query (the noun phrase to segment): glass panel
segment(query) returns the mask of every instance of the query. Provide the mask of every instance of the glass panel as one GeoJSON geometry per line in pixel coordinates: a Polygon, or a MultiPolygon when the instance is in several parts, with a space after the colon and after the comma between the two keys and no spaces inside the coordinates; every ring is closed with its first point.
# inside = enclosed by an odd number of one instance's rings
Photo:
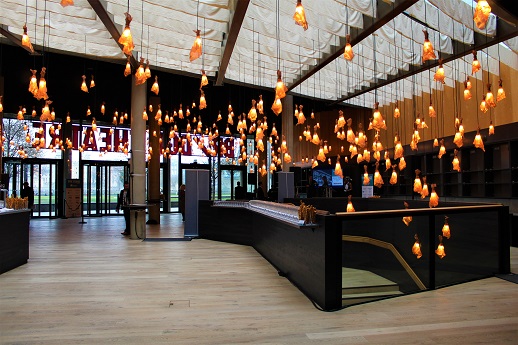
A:
{"type": "Polygon", "coordinates": [[[117,199],[120,192],[124,187],[124,174],[125,166],[111,166],[110,169],[109,192],[109,206],[108,208],[110,213],[116,214],[116,211],[115,211],[117,203],[117,199]]]}
{"type": "Polygon", "coordinates": [[[46,165],[49,169],[51,173],[50,173],[49,177],[50,177],[49,185],[50,189],[49,198],[50,196],[49,203],[49,216],[54,217],[52,216],[56,216],[56,197],[57,189],[56,191],[57,175],[57,165],[55,164],[48,164],[50,165],[46,165]]]}
{"type": "MultiPolygon", "coordinates": [[[[245,200],[246,198],[246,189],[244,185],[244,181],[243,172],[240,170],[233,170],[232,173],[232,177],[234,188],[236,187],[238,182],[243,189],[244,187],[245,195],[243,196],[245,200]]],[[[234,191],[234,199],[238,199],[235,194],[235,188],[234,191]]]]}
{"type": "Polygon", "coordinates": [[[212,165],[210,173],[210,182],[211,186],[212,200],[215,200],[219,198],[219,189],[218,176],[219,178],[218,172],[221,166],[220,161],[218,158],[213,158],[211,159],[212,165]]]}
{"type": "Polygon", "coordinates": [[[96,195],[97,183],[96,179],[97,173],[97,166],[91,165],[84,165],[83,169],[84,173],[83,180],[83,194],[84,210],[88,216],[92,214],[96,212],[96,195]]]}
{"type": "Polygon", "coordinates": [[[20,171],[21,167],[19,162],[5,162],[5,168],[4,173],[9,174],[9,181],[8,192],[9,196],[13,195],[20,196],[21,186],[23,182],[20,179],[20,171]]]}
{"type": "Polygon", "coordinates": [[[171,155],[170,158],[170,187],[169,185],[170,191],[170,201],[171,207],[170,211],[174,212],[178,212],[178,202],[179,180],[179,155],[171,155]]]}
{"type": "MultiPolygon", "coordinates": [[[[159,172],[160,178],[160,182],[159,186],[160,190],[160,210],[164,209],[163,208],[163,204],[164,188],[163,190],[164,182],[164,169],[161,164],[160,169],[160,174],[159,172]]],[[[161,157],[163,157],[162,155],[161,157]]]]}
{"type": "Polygon", "coordinates": [[[232,199],[234,195],[233,190],[234,185],[235,187],[235,182],[233,185],[231,180],[232,176],[232,171],[223,169],[220,171],[221,175],[221,200],[228,200],[232,199]]]}
{"type": "Polygon", "coordinates": [[[46,191],[43,185],[42,177],[42,173],[40,170],[41,166],[38,164],[32,164],[32,184],[35,195],[34,207],[35,207],[33,214],[35,216],[40,216],[47,215],[48,195],[45,195],[46,191]]]}
{"type": "Polygon", "coordinates": [[[110,177],[110,167],[108,166],[104,166],[100,167],[100,196],[101,212],[106,215],[108,208],[108,199],[107,201],[108,189],[107,185],[110,177]]]}

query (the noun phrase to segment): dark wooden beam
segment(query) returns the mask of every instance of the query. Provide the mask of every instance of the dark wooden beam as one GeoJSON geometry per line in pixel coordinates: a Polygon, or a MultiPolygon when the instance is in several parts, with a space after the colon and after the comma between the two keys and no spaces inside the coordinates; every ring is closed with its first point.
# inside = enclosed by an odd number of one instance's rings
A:
{"type": "MultiPolygon", "coordinates": [[[[99,18],[103,23],[110,34],[122,51],[122,45],[118,41],[121,35],[118,28],[113,19],[113,15],[106,10],[106,5],[104,0],[88,0],[88,2],[96,13],[99,18]]],[[[129,59],[133,69],[139,68],[139,63],[138,63],[132,54],[129,59]]]]}
{"type": "MultiPolygon", "coordinates": [[[[499,18],[497,19],[497,35],[492,38],[488,37],[476,32],[474,34],[474,45],[468,45],[458,41],[453,41],[453,54],[446,54],[442,53],[440,56],[444,63],[452,61],[472,53],[473,50],[478,51],[507,40],[512,38],[518,36],[518,28],[499,18]]],[[[439,60],[429,61],[421,65],[410,65],[408,70],[399,70],[397,74],[389,77],[384,80],[379,80],[367,87],[364,87],[360,90],[348,94],[344,97],[330,103],[329,105],[333,105],[358,96],[376,89],[425,71],[438,66],[439,64],[439,60]]]]}
{"type": "Polygon", "coordinates": [[[239,34],[240,29],[242,25],[250,0],[238,0],[233,14],[232,20],[226,41],[225,45],[224,50],[220,64],[215,85],[220,86],[222,85],[224,80],[226,71],[236,42],[239,34]]]}
{"type": "Polygon", "coordinates": [[[23,46],[21,42],[22,36],[20,35],[15,34],[9,31],[7,26],[2,24],[0,24],[0,34],[1,34],[14,44],[26,50],[29,54],[34,55],[42,55],[36,51],[36,45],[33,45],[34,51],[35,52],[31,52],[27,47],[23,46]]]}
{"type": "MultiPolygon", "coordinates": [[[[360,30],[351,30],[351,40],[350,44],[353,46],[357,44],[380,28],[409,7],[416,3],[419,0],[395,0],[393,4],[389,4],[381,0],[377,0],[377,10],[378,10],[376,18],[372,18],[372,24],[360,30]]],[[[332,54],[322,59],[318,64],[308,71],[297,80],[292,83],[288,88],[289,92],[327,65],[332,62],[337,58],[341,56],[345,48],[345,42],[344,45],[340,47],[332,54]]],[[[364,24],[369,21],[364,15],[364,24]]]]}
{"type": "Polygon", "coordinates": [[[516,0],[488,0],[488,3],[491,7],[491,12],[500,18],[518,27],[518,5],[516,0]]]}

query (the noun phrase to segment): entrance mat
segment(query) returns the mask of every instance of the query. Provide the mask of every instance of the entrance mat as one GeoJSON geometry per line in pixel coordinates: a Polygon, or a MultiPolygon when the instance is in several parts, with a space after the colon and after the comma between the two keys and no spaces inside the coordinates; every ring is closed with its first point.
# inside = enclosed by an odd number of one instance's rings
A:
{"type": "Polygon", "coordinates": [[[185,237],[183,238],[147,238],[142,241],[152,242],[156,242],[173,241],[190,241],[193,239],[189,237],[185,237]]]}
{"type": "Polygon", "coordinates": [[[496,274],[495,276],[502,279],[518,284],[518,274],[514,274],[510,273],[512,274],[496,274]]]}

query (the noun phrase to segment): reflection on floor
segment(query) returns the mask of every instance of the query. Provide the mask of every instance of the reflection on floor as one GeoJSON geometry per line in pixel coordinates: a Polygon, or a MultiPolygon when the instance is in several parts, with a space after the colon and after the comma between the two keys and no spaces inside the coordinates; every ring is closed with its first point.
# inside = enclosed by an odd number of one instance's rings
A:
{"type": "MultiPolygon", "coordinates": [[[[319,312],[305,296],[286,279],[278,275],[276,270],[251,247],[205,240],[152,242],[132,240],[119,234],[125,223],[121,215],[86,219],[87,224],[78,224],[79,219],[32,220],[30,232],[30,260],[27,264],[0,275],[0,344],[251,344],[515,344],[518,337],[518,285],[496,277],[431,291],[354,306],[332,313],[319,312]]],[[[147,225],[148,237],[183,237],[181,216],[177,214],[162,215],[160,225],[147,225]]],[[[513,271],[517,268],[518,248],[511,248],[513,271]]]]}

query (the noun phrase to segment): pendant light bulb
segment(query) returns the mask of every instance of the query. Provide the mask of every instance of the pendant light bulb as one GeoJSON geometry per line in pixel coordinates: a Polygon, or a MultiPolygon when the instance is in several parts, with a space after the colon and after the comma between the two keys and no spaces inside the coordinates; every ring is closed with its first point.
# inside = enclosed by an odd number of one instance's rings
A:
{"type": "Polygon", "coordinates": [[[415,237],[415,242],[413,246],[412,247],[412,254],[416,255],[416,258],[419,259],[422,257],[421,246],[419,239],[417,234],[415,234],[414,239],[415,237]]]}
{"type": "Polygon", "coordinates": [[[123,45],[123,53],[129,57],[134,48],[134,45],[132,36],[130,28],[130,24],[132,20],[132,16],[127,11],[125,14],[125,21],[126,21],[124,30],[119,39],[118,42],[123,45]]]}
{"type": "Polygon", "coordinates": [[[344,51],[344,58],[348,61],[352,61],[352,60],[354,57],[354,51],[353,53],[352,47],[350,43],[350,36],[348,33],[346,36],[346,43],[344,51]]]}
{"type": "Polygon", "coordinates": [[[30,69],[30,70],[32,73],[32,75],[30,81],[28,90],[33,96],[37,97],[38,91],[38,83],[36,75],[37,71],[38,70],[34,70],[30,69]]]}
{"type": "Polygon", "coordinates": [[[506,98],[506,96],[505,92],[503,88],[503,82],[500,78],[499,83],[499,88],[497,92],[497,102],[499,102],[506,98]]]}
{"type": "Polygon", "coordinates": [[[398,102],[396,100],[395,104],[396,103],[394,111],[394,118],[400,118],[401,112],[400,114],[400,110],[398,106],[398,102]]]}
{"type": "Polygon", "coordinates": [[[207,105],[204,92],[203,90],[200,90],[200,96],[199,109],[201,110],[206,108],[207,106],[207,105]]]}
{"type": "Polygon", "coordinates": [[[275,92],[276,98],[281,99],[285,97],[288,89],[287,88],[283,82],[282,79],[282,75],[280,70],[277,70],[277,83],[275,88],[275,92]]]}
{"type": "Polygon", "coordinates": [[[158,76],[155,76],[155,80],[151,88],[151,91],[157,95],[159,94],[159,87],[158,80],[158,76]]]}
{"type": "Polygon", "coordinates": [[[431,208],[438,206],[439,198],[435,190],[436,184],[433,184],[431,185],[432,191],[430,195],[429,206],[431,208]]]}
{"type": "Polygon", "coordinates": [[[472,98],[472,95],[470,90],[472,86],[471,82],[469,79],[469,77],[468,76],[466,80],[464,83],[465,88],[464,91],[464,100],[466,100],[466,101],[472,98]]]}
{"type": "Polygon", "coordinates": [[[447,239],[450,239],[451,235],[451,231],[448,222],[449,217],[447,216],[445,216],[444,224],[442,230],[442,236],[447,239]]]}
{"type": "Polygon", "coordinates": [[[201,83],[200,88],[204,86],[208,85],[208,79],[206,75],[206,73],[204,69],[202,69],[201,72],[202,72],[201,83]]]}
{"type": "Polygon", "coordinates": [[[136,72],[135,73],[135,85],[140,85],[146,82],[146,77],[144,65],[144,58],[141,58],[140,60],[139,67],[138,67],[136,72]]]}
{"type": "Polygon", "coordinates": [[[487,92],[485,98],[486,103],[487,107],[492,108],[496,107],[496,102],[495,104],[494,96],[491,90],[491,84],[488,83],[487,86],[487,92]]]}
{"type": "Polygon", "coordinates": [[[440,82],[443,84],[445,84],[445,73],[444,68],[442,64],[442,59],[440,59],[439,62],[439,67],[435,74],[434,75],[434,81],[440,82]]]}
{"type": "Polygon", "coordinates": [[[478,0],[477,4],[474,11],[474,16],[473,18],[477,27],[480,29],[484,29],[489,18],[490,12],[491,14],[491,8],[490,6],[486,0],[478,0]]]}
{"type": "Polygon", "coordinates": [[[34,49],[32,45],[29,37],[27,33],[27,27],[24,23],[23,29],[23,33],[21,43],[22,41],[22,46],[26,47],[31,53],[34,53],[34,49]]]}
{"type": "Polygon", "coordinates": [[[352,195],[349,195],[348,198],[348,203],[346,208],[346,212],[355,212],[354,205],[353,207],[352,200],[352,195]]]}
{"type": "Polygon", "coordinates": [[[126,77],[130,75],[131,73],[131,66],[129,57],[128,56],[127,61],[124,72],[124,76],[126,77]]]}
{"type": "Polygon", "coordinates": [[[441,259],[445,257],[446,256],[444,246],[442,242],[443,237],[440,235],[438,236],[439,240],[439,244],[435,252],[441,259]]]}
{"type": "Polygon", "coordinates": [[[308,28],[308,24],[307,22],[304,8],[301,2],[301,0],[297,0],[297,3],[295,11],[293,18],[294,19],[296,24],[302,26],[306,31],[308,28]]]}
{"type": "Polygon", "coordinates": [[[151,78],[151,73],[149,65],[149,61],[147,58],[146,62],[145,71],[145,78],[147,79],[151,78]]]}
{"type": "Polygon", "coordinates": [[[436,59],[436,57],[433,46],[429,39],[429,35],[428,31],[424,30],[423,31],[424,35],[424,39],[422,57],[422,61],[423,63],[428,60],[436,59]]]}
{"type": "Polygon", "coordinates": [[[199,58],[202,54],[202,42],[200,34],[200,30],[195,30],[196,37],[191,48],[190,55],[189,57],[191,62],[199,58]]]}
{"type": "Polygon", "coordinates": [[[478,60],[477,57],[477,53],[474,49],[472,53],[473,54],[472,69],[472,75],[479,71],[481,68],[481,64],[478,60]]]}
{"type": "Polygon", "coordinates": [[[457,155],[458,154],[458,150],[456,148],[454,151],[454,157],[452,163],[452,170],[459,172],[461,171],[460,166],[460,162],[457,155]]]}
{"type": "Polygon", "coordinates": [[[86,84],[86,76],[84,75],[82,75],[82,79],[81,90],[86,93],[88,93],[88,88],[86,84]]]}
{"type": "Polygon", "coordinates": [[[478,129],[473,144],[476,148],[480,148],[481,150],[485,152],[484,144],[480,133],[480,129],[478,129]]]}

